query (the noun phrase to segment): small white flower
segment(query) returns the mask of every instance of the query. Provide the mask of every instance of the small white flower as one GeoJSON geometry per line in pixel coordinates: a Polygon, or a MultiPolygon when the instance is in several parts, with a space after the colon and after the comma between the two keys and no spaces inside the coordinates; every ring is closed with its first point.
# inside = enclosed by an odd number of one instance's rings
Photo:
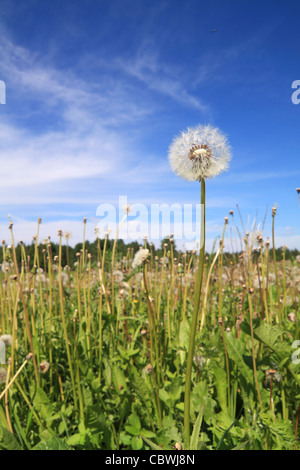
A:
{"type": "Polygon", "coordinates": [[[225,137],[220,130],[209,125],[203,126],[200,125],[194,128],[189,128],[186,132],[182,132],[181,135],[175,138],[169,149],[169,160],[172,170],[179,176],[191,181],[196,181],[202,178],[211,178],[227,169],[231,156],[230,148],[225,137]]]}
{"type": "Polygon", "coordinates": [[[148,258],[149,254],[149,250],[147,249],[140,249],[135,255],[134,259],[132,263],[132,268],[134,269],[139,266],[148,258]]]}

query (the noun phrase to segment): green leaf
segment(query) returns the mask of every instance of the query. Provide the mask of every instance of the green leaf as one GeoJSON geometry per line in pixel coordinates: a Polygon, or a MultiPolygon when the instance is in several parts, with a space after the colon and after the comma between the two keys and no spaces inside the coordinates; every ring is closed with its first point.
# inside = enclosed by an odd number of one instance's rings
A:
{"type": "Polygon", "coordinates": [[[254,402],[254,379],[253,370],[249,368],[244,359],[245,346],[241,340],[234,337],[231,332],[225,335],[225,340],[229,356],[235,363],[237,367],[239,375],[240,384],[243,392],[244,406],[245,409],[250,409],[254,402]]]}
{"type": "Polygon", "coordinates": [[[43,440],[39,442],[36,446],[31,449],[34,450],[52,450],[56,451],[61,450],[68,450],[69,448],[68,444],[64,441],[54,436],[53,436],[48,439],[43,440]]]}
{"type": "Polygon", "coordinates": [[[286,332],[277,326],[270,325],[266,323],[261,323],[258,327],[254,329],[254,334],[255,338],[262,342],[266,345],[273,349],[274,346],[279,336],[283,335],[286,332]]]}
{"type": "Polygon", "coordinates": [[[198,415],[196,422],[195,422],[191,438],[190,445],[190,449],[188,450],[198,450],[198,441],[201,427],[202,423],[204,410],[204,406],[203,405],[198,415]]]}
{"type": "Polygon", "coordinates": [[[232,421],[230,417],[223,413],[221,413],[217,416],[217,420],[215,428],[216,434],[221,433],[219,441],[216,447],[216,450],[220,450],[222,448],[223,444],[224,441],[233,429],[236,424],[237,424],[237,420],[232,421]]]}
{"type": "Polygon", "coordinates": [[[123,390],[127,390],[127,387],[126,378],[123,372],[117,365],[113,365],[112,368],[112,381],[116,390],[119,391],[123,390]]]}
{"type": "Polygon", "coordinates": [[[67,444],[72,447],[81,446],[83,446],[85,442],[86,436],[86,434],[80,433],[76,433],[68,438],[67,440],[67,444]]]}
{"type": "Polygon", "coordinates": [[[59,418],[59,415],[55,414],[53,405],[52,405],[48,396],[44,391],[43,389],[38,386],[36,388],[35,395],[33,399],[33,403],[34,407],[40,416],[46,421],[50,422],[51,420],[59,418]]]}
{"type": "Polygon", "coordinates": [[[129,372],[131,385],[134,391],[139,397],[142,402],[149,411],[151,414],[151,408],[154,407],[153,402],[153,397],[152,390],[150,391],[147,385],[147,381],[142,377],[134,366],[130,366],[129,372]]]}
{"type": "Polygon", "coordinates": [[[2,407],[0,407],[0,426],[2,426],[8,429],[8,426],[5,413],[2,407]]]}
{"type": "Polygon", "coordinates": [[[228,411],[227,400],[227,375],[225,370],[218,367],[218,366],[214,366],[216,367],[213,367],[212,371],[215,377],[215,385],[217,393],[218,401],[219,404],[223,412],[224,411],[228,411]]]}
{"type": "Polygon", "coordinates": [[[0,426],[0,450],[22,450],[22,449],[19,444],[15,437],[9,430],[2,426],[0,426]]]}
{"type": "Polygon", "coordinates": [[[132,414],[129,418],[126,425],[125,426],[126,431],[130,434],[134,436],[140,436],[141,426],[140,420],[137,414],[132,414]]]}
{"type": "Polygon", "coordinates": [[[157,450],[161,451],[162,449],[163,448],[159,446],[153,442],[149,439],[144,436],[145,435],[140,434],[143,440],[149,445],[151,449],[156,450],[157,450]]]}
{"type": "Polygon", "coordinates": [[[143,446],[143,441],[141,437],[139,436],[134,436],[132,439],[131,443],[133,450],[141,450],[143,446]]]}

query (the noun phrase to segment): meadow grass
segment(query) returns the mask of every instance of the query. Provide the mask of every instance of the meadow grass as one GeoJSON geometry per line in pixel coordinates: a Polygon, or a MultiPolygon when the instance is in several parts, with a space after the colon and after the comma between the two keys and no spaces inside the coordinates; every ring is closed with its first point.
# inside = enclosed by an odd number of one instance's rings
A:
{"type": "Polygon", "coordinates": [[[131,267],[136,253],[129,247],[124,257],[119,254],[117,239],[110,245],[107,233],[103,241],[97,238],[93,257],[86,247],[84,219],[82,248],[77,252],[75,266],[63,266],[63,254],[66,250],[69,261],[69,238],[60,229],[58,253],[54,255],[52,243],[39,243],[39,220],[33,246],[15,246],[12,221],[10,245],[3,241],[0,290],[0,339],[8,335],[12,339],[6,347],[7,363],[1,366],[0,383],[0,449],[161,449],[188,448],[193,450],[238,449],[299,449],[298,430],[300,403],[300,376],[294,341],[299,340],[299,310],[300,264],[299,255],[286,260],[285,249],[276,258],[274,219],[273,213],[273,246],[259,234],[239,231],[231,212],[230,221],[226,216],[223,233],[211,253],[203,253],[203,279],[197,318],[193,317],[199,256],[195,251],[181,252],[175,249],[175,242],[172,237],[163,244],[163,253],[157,257],[154,246],[145,241],[142,248],[149,253],[137,267],[131,267]],[[191,382],[187,422],[184,398],[189,374],[191,382]],[[189,363],[191,323],[195,339],[195,350],[189,363]],[[185,440],[188,426],[189,438],[185,440]]]}

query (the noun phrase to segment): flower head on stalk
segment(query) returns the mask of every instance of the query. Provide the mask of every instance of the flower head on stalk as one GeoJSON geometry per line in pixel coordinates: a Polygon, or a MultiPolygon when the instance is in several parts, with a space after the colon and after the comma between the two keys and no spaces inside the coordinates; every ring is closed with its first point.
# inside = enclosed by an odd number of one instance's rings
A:
{"type": "Polygon", "coordinates": [[[140,249],[135,255],[135,256],[132,263],[132,269],[134,269],[139,266],[143,264],[144,261],[148,258],[149,254],[149,250],[147,249],[140,249]]]}
{"type": "Polygon", "coordinates": [[[228,145],[226,136],[220,130],[209,125],[200,125],[194,128],[188,128],[186,132],[182,132],[179,136],[174,139],[169,149],[169,162],[172,169],[177,175],[191,181],[195,181],[208,178],[212,178],[228,168],[228,165],[231,158],[230,146],[228,145]]]}

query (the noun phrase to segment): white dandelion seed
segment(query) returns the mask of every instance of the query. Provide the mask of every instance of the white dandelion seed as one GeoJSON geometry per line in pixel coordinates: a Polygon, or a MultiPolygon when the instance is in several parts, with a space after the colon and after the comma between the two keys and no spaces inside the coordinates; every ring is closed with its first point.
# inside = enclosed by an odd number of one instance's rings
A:
{"type": "Polygon", "coordinates": [[[121,283],[123,280],[124,276],[122,272],[118,270],[117,270],[113,272],[114,279],[116,283],[121,283]]]}
{"type": "Polygon", "coordinates": [[[132,206],[129,204],[125,204],[123,207],[123,211],[127,214],[129,214],[132,210],[132,206]]]}
{"type": "Polygon", "coordinates": [[[148,258],[149,254],[149,250],[147,249],[140,249],[135,255],[134,259],[132,263],[132,268],[134,269],[139,266],[148,258]]]}
{"type": "Polygon", "coordinates": [[[0,340],[2,340],[6,347],[12,345],[12,336],[8,334],[7,334],[0,336],[0,340]]]}
{"type": "Polygon", "coordinates": [[[194,128],[189,128],[186,132],[182,132],[178,137],[174,139],[169,149],[169,162],[172,169],[177,175],[191,181],[198,181],[202,178],[211,178],[226,170],[231,158],[230,146],[227,142],[227,138],[220,130],[209,125],[202,126],[200,125],[194,128]]]}

